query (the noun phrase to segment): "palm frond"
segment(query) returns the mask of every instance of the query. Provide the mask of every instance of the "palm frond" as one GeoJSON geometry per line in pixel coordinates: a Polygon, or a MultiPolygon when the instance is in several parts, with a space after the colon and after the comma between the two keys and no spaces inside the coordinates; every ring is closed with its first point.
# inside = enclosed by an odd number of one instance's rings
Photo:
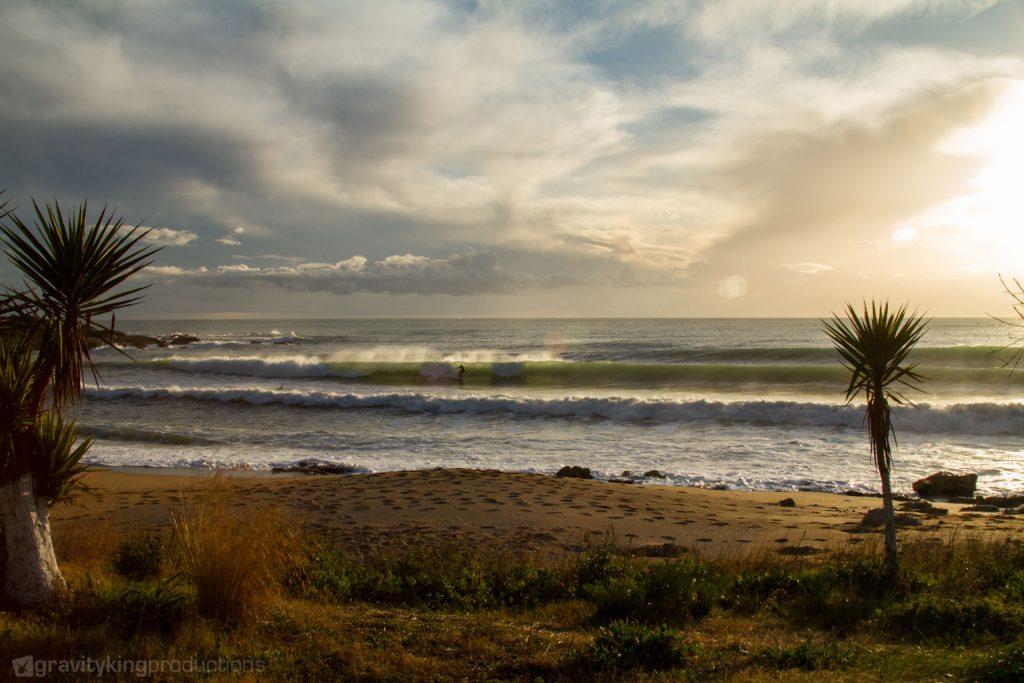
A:
{"type": "Polygon", "coordinates": [[[90,355],[89,341],[101,329],[92,321],[139,301],[146,286],[117,289],[151,262],[159,248],[139,243],[149,231],[138,228],[128,228],[104,206],[93,223],[87,219],[88,208],[86,202],[66,215],[58,203],[42,207],[34,201],[35,223],[31,228],[12,213],[0,228],[0,237],[9,259],[25,277],[25,290],[10,293],[12,306],[20,307],[22,324],[32,324],[37,341],[36,395],[39,402],[50,390],[53,406],[58,412],[80,399],[86,368],[98,380],[98,371],[90,355]]]}
{"type": "Polygon", "coordinates": [[[888,472],[892,467],[890,438],[896,442],[890,404],[912,405],[912,401],[903,393],[904,389],[922,391],[920,385],[926,378],[917,371],[917,364],[906,362],[911,352],[924,335],[929,321],[915,314],[908,314],[906,305],[891,311],[888,302],[878,304],[872,301],[870,309],[865,301],[861,313],[847,302],[844,319],[833,313],[831,320],[823,321],[824,330],[842,359],[843,365],[852,373],[845,392],[847,404],[862,394],[866,401],[865,420],[868,426],[872,455],[880,473],[888,472]]]}
{"type": "Polygon", "coordinates": [[[46,497],[51,504],[72,502],[78,494],[95,492],[92,488],[84,484],[81,479],[89,467],[80,462],[91,446],[92,438],[86,438],[76,444],[77,436],[76,423],[66,422],[54,414],[46,414],[38,422],[36,429],[38,456],[35,460],[36,492],[46,497]]]}

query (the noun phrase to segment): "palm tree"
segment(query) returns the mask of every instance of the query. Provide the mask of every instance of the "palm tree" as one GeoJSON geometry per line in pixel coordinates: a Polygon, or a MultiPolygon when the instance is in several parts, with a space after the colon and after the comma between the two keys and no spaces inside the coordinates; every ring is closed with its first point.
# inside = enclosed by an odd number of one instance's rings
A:
{"type": "Polygon", "coordinates": [[[115,219],[104,207],[95,223],[89,223],[85,204],[65,216],[58,203],[44,208],[33,202],[36,220],[32,229],[0,204],[0,239],[8,258],[24,277],[20,288],[5,287],[0,297],[0,529],[5,544],[2,601],[24,608],[50,604],[66,587],[56,562],[50,537],[49,512],[52,505],[71,496],[83,470],[79,463],[88,448],[88,440],[75,446],[75,424],[64,419],[66,409],[80,401],[87,367],[98,381],[98,373],[90,355],[90,344],[97,339],[112,340],[115,312],[140,300],[141,287],[112,291],[149,264],[158,249],[139,244],[147,232],[137,228],[125,229],[122,219],[115,219]],[[109,327],[98,322],[99,316],[111,315],[109,327]]]}
{"type": "Polygon", "coordinates": [[[879,306],[872,302],[870,312],[865,301],[861,315],[848,303],[846,308],[847,320],[842,319],[834,314],[832,320],[824,322],[825,330],[843,359],[843,364],[852,374],[845,396],[848,404],[863,392],[866,400],[866,418],[872,456],[881,479],[885,514],[885,562],[891,570],[898,571],[898,554],[890,475],[892,468],[892,443],[896,442],[890,404],[912,404],[899,390],[904,388],[920,390],[919,383],[925,379],[915,372],[916,363],[906,363],[909,354],[924,334],[928,322],[915,314],[908,315],[905,306],[891,313],[888,303],[879,306]]]}

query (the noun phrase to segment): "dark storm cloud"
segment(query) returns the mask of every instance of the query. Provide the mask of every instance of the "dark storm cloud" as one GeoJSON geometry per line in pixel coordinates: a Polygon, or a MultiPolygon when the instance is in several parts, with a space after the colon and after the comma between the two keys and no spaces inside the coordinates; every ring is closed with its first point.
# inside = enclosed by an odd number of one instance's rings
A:
{"type": "Polygon", "coordinates": [[[248,145],[221,132],[162,123],[125,125],[108,122],[71,122],[15,119],[0,113],[0,148],[4,149],[4,179],[11,188],[38,194],[84,195],[107,198],[125,209],[140,205],[152,208],[175,196],[174,184],[185,179],[203,181],[238,190],[259,191],[259,181],[252,175],[253,161],[248,145]]]}
{"type": "Polygon", "coordinates": [[[414,86],[402,80],[384,80],[353,76],[322,76],[314,77],[292,74],[281,74],[279,80],[282,95],[296,108],[326,127],[324,141],[334,152],[338,164],[351,171],[354,163],[381,162],[404,153],[415,147],[423,132],[422,99],[414,86]]]}

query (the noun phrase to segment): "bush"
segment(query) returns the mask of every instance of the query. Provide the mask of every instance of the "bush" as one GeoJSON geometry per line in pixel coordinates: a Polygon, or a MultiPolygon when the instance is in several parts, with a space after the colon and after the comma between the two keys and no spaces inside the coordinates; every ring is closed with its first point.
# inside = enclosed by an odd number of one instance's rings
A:
{"type": "Polygon", "coordinates": [[[882,628],[913,637],[929,639],[933,638],[957,642],[972,642],[984,637],[1013,638],[1020,634],[1024,621],[1020,607],[989,598],[960,600],[927,594],[893,605],[882,611],[879,620],[882,628]]]}
{"type": "Polygon", "coordinates": [[[383,556],[366,565],[353,564],[337,546],[325,544],[308,546],[304,558],[289,569],[285,577],[285,586],[291,594],[300,597],[331,601],[354,600],[411,606],[464,609],[531,606],[567,597],[564,572],[534,564],[525,558],[484,556],[474,553],[456,552],[452,549],[414,550],[401,554],[383,556]]]}
{"type": "Polygon", "coordinates": [[[142,534],[123,541],[114,549],[112,561],[113,569],[121,576],[136,581],[141,581],[155,577],[159,574],[163,556],[163,544],[160,538],[151,534],[142,534]]]}
{"type": "Polygon", "coordinates": [[[350,564],[344,554],[337,546],[330,544],[312,544],[305,547],[303,555],[299,562],[292,565],[287,570],[283,579],[283,584],[290,594],[300,598],[331,602],[340,601],[350,598],[353,592],[354,569],[350,564]]]}
{"type": "Polygon", "coordinates": [[[166,581],[154,582],[136,582],[111,586],[97,586],[89,579],[85,589],[76,595],[66,620],[68,625],[74,628],[84,625],[112,625],[128,637],[137,633],[156,632],[166,636],[175,633],[187,617],[191,603],[191,596],[182,584],[178,576],[166,581]]]}
{"type": "Polygon", "coordinates": [[[648,623],[665,622],[679,624],[701,619],[709,613],[721,593],[721,579],[712,573],[707,565],[686,559],[655,562],[645,567],[637,565],[631,570],[585,587],[584,596],[595,604],[598,618],[604,620],[626,619],[648,623]]]}
{"type": "Polygon", "coordinates": [[[974,669],[970,674],[973,680],[985,681],[989,683],[1016,683],[1024,679],[1024,643],[1018,642],[997,652],[982,664],[974,669]]]}
{"type": "Polygon", "coordinates": [[[923,589],[925,581],[911,570],[895,578],[880,558],[839,558],[827,564],[814,567],[797,567],[775,564],[765,569],[742,571],[733,577],[727,604],[746,612],[754,612],[766,608],[801,623],[847,630],[876,614],[878,610],[914,591],[923,589]]]}
{"type": "Polygon", "coordinates": [[[169,580],[155,583],[137,584],[116,595],[109,605],[111,621],[127,633],[154,631],[167,636],[177,630],[186,616],[190,601],[190,595],[181,587],[180,580],[176,577],[169,580]]]}
{"type": "Polygon", "coordinates": [[[852,647],[839,643],[827,643],[819,645],[807,641],[799,645],[783,648],[771,648],[766,651],[758,658],[760,664],[781,670],[796,669],[807,671],[815,671],[848,668],[855,664],[859,653],[852,647]]]}
{"type": "Polygon", "coordinates": [[[653,670],[673,669],[682,666],[685,661],[684,653],[676,642],[676,632],[664,625],[653,627],[627,621],[617,620],[600,629],[585,657],[590,665],[599,669],[614,669],[623,670],[639,668],[653,670]]]}

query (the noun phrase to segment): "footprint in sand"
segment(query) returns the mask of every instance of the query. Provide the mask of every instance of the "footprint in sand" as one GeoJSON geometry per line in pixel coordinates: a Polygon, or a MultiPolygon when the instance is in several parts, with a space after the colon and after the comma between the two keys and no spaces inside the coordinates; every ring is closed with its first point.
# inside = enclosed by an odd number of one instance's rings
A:
{"type": "Polygon", "coordinates": [[[700,538],[696,540],[699,542],[706,543],[710,542],[714,542],[712,538],[703,537],[705,538],[700,538]]]}

